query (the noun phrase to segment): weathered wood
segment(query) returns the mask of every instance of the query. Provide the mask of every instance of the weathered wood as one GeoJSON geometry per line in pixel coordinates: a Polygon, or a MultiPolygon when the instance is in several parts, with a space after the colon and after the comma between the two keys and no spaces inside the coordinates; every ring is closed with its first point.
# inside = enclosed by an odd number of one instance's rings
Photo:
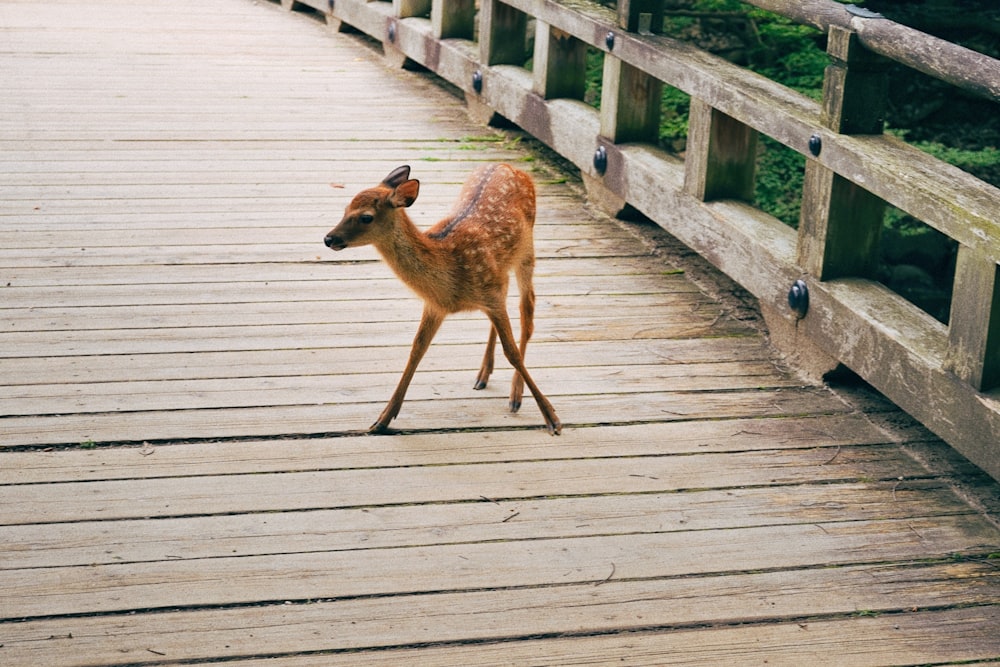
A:
{"type": "Polygon", "coordinates": [[[358,555],[351,550],[227,558],[128,563],[105,566],[38,569],[31,578],[18,571],[0,571],[6,602],[25,617],[78,613],[103,613],[133,609],[157,609],[176,604],[178,586],[185,590],[185,603],[190,606],[236,604],[264,600],[296,600],[421,593],[438,591],[540,586],[557,580],[564,584],[600,582],[608,577],[611,563],[615,563],[615,576],[624,580],[728,573],[737,562],[741,571],[802,568],[812,565],[843,565],[904,559],[918,543],[928,558],[945,559],[957,552],[1000,546],[989,540],[995,529],[980,517],[968,516],[945,527],[923,519],[735,529],[728,532],[725,543],[709,531],[635,535],[624,545],[618,535],[536,540],[526,549],[512,552],[503,541],[364,550],[364,568],[358,568],[358,555]]]}
{"type": "Polygon", "coordinates": [[[480,39],[480,59],[484,65],[523,65],[526,60],[527,32],[527,14],[520,10],[500,0],[481,0],[479,9],[480,23],[479,33],[480,39]]]}
{"type": "Polygon", "coordinates": [[[962,245],[958,252],[949,328],[949,344],[944,366],[960,379],[980,391],[988,391],[1000,385],[1000,269],[995,262],[984,258],[962,245]]]}
{"type": "Polygon", "coordinates": [[[803,188],[799,227],[798,262],[808,273],[820,280],[829,280],[845,277],[857,277],[876,278],[880,261],[879,248],[885,204],[881,199],[814,161],[807,161],[803,188]]]}
{"type": "Polygon", "coordinates": [[[997,60],[983,54],[883,18],[872,19],[852,16],[840,5],[830,0],[747,0],[750,4],[778,13],[826,32],[833,26],[856,31],[862,43],[874,52],[974,93],[995,100],[1000,100],[1000,68],[997,60]]]}
{"type": "Polygon", "coordinates": [[[375,549],[488,541],[497,538],[499,528],[507,541],[608,534],[627,535],[657,531],[730,530],[751,522],[759,526],[813,523],[907,519],[969,513],[968,507],[939,482],[915,480],[886,482],[806,484],[731,491],[711,490],[684,493],[649,493],[542,499],[507,499],[491,503],[474,502],[330,509],[319,492],[312,497],[313,509],[287,509],[281,498],[268,495],[272,509],[252,513],[117,520],[113,525],[84,520],[58,524],[2,526],[0,547],[7,569],[104,565],[120,563],[289,553],[291,545],[300,552],[336,549],[375,549]]]}
{"type": "Polygon", "coordinates": [[[662,91],[662,82],[614,56],[609,54],[604,57],[600,119],[600,135],[616,143],[643,141],[655,144],[658,138],[660,110],[662,91]]]}
{"type": "Polygon", "coordinates": [[[459,664],[477,667],[525,666],[538,664],[540,658],[549,664],[561,665],[614,663],[629,659],[647,664],[746,663],[766,660],[768,665],[791,667],[827,661],[834,654],[842,667],[859,667],[896,662],[915,664],[943,662],[956,655],[958,660],[978,660],[995,653],[996,639],[992,631],[998,618],[995,607],[976,608],[869,617],[862,611],[855,613],[860,619],[831,618],[811,622],[793,621],[771,626],[742,626],[705,629],[685,628],[673,631],[648,628],[639,632],[573,636],[562,638],[539,638],[516,642],[488,642],[476,646],[456,642],[440,647],[423,646],[324,656],[284,656],[276,660],[250,660],[240,663],[241,667],[334,667],[356,664],[361,655],[367,664],[392,666],[415,661],[433,667],[459,664]]]}
{"type": "MultiPolygon", "coordinates": [[[[315,375],[308,378],[267,378],[238,380],[160,381],[154,383],[132,380],[119,384],[108,383],[98,388],[86,383],[23,386],[10,391],[2,411],[3,416],[45,414],[72,412],[138,411],[164,409],[244,408],[262,406],[299,405],[323,396],[331,386],[339,386],[336,395],[339,405],[349,402],[372,403],[384,398],[397,373],[372,370],[360,374],[315,375]]],[[[620,367],[594,365],[574,372],[572,380],[564,382],[556,395],[582,393],[599,384],[609,395],[645,391],[660,381],[668,383],[673,391],[699,391],[771,388],[798,385],[795,380],[774,377],[773,364],[766,362],[751,363],[686,365],[675,372],[664,371],[659,365],[632,366],[627,377],[621,377],[620,367]]],[[[428,400],[434,397],[457,399],[468,395],[470,369],[433,374],[434,388],[425,385],[432,379],[422,374],[410,394],[412,400],[428,400]]],[[[399,347],[405,346],[405,338],[400,337],[399,347]]]]}
{"type": "Polygon", "coordinates": [[[664,0],[621,0],[617,3],[618,21],[620,27],[631,32],[656,33],[662,33],[664,10],[664,0]]]}
{"type": "MultiPolygon", "coordinates": [[[[736,453],[604,458],[439,465],[283,472],[254,480],[254,494],[247,494],[244,475],[227,475],[135,480],[68,482],[51,487],[45,485],[13,486],[1,490],[6,503],[0,513],[0,523],[10,525],[24,524],[23,511],[15,499],[36,504],[30,519],[43,523],[72,522],[96,515],[106,520],[164,516],[194,516],[289,510],[476,501],[483,496],[496,499],[518,498],[526,485],[540,497],[564,497],[615,494],[663,493],[717,486],[724,488],[830,482],[844,479],[897,480],[899,476],[918,477],[924,472],[917,463],[902,456],[896,446],[843,447],[831,464],[824,464],[833,456],[827,448],[736,453]],[[289,483],[297,490],[289,495],[289,483]],[[212,490],[206,498],[206,483],[212,490]]],[[[683,435],[683,426],[674,430],[683,435]]]]}
{"type": "MultiPolygon", "coordinates": [[[[881,199],[832,170],[811,160],[807,164],[804,182],[799,227],[799,265],[821,281],[851,276],[875,278],[880,261],[879,248],[885,204],[881,199]]],[[[842,134],[882,134],[887,96],[887,62],[862,47],[853,32],[835,26],[830,29],[827,50],[832,59],[824,75],[822,121],[829,129],[842,134]]],[[[821,155],[821,142],[813,152],[821,155]]]]}
{"type": "MultiPolygon", "coordinates": [[[[981,400],[977,392],[961,385],[943,366],[948,342],[945,327],[876,283],[846,279],[833,283],[810,283],[810,314],[800,322],[799,333],[862,376],[994,477],[1000,476],[1000,464],[994,443],[1000,442],[1000,423],[995,405],[981,400]]],[[[772,303],[788,319],[795,317],[787,307],[787,290],[802,273],[798,267],[793,229],[740,203],[717,202],[705,208],[693,198],[666,195],[681,189],[684,175],[680,169],[661,160],[656,152],[644,147],[628,146],[616,154],[623,172],[615,184],[625,200],[650,217],[660,221],[673,234],[690,245],[764,301],[772,303]]]]}
{"type": "MultiPolygon", "coordinates": [[[[671,441],[670,453],[680,455],[810,448],[820,437],[821,446],[831,450],[848,445],[884,445],[892,440],[865,417],[843,413],[805,416],[792,422],[784,418],[734,419],[630,425],[580,429],[567,432],[565,449],[556,450],[530,433],[514,431],[498,436],[451,433],[394,435],[376,439],[352,436],[308,439],[289,442],[269,440],[188,444],[166,444],[147,447],[77,449],[58,451],[4,452],[4,457],[11,465],[0,470],[2,484],[31,484],[216,475],[387,467],[405,462],[414,465],[440,466],[458,463],[555,460],[570,458],[599,458],[608,455],[605,440],[615,440],[617,456],[643,457],[665,454],[659,438],[671,441]]],[[[909,435],[912,442],[931,437],[917,430],[909,435]]]]}
{"type": "Polygon", "coordinates": [[[851,25],[867,48],[965,90],[994,101],[1000,101],[1000,61],[978,52],[899,24],[887,21],[866,21],[862,19],[852,19],[851,25]]]}
{"type": "MultiPolygon", "coordinates": [[[[302,351],[292,343],[252,351],[255,361],[252,366],[243,364],[247,350],[200,351],[196,355],[180,352],[160,352],[153,355],[73,356],[46,357],[28,356],[2,360],[0,370],[12,387],[45,384],[63,384],[85,378],[91,383],[282,377],[363,373],[392,359],[406,360],[410,341],[398,345],[343,347],[333,338],[325,346],[302,351]]],[[[571,367],[587,354],[594,363],[622,367],[648,363],[651,357],[666,365],[733,361],[756,362],[771,360],[773,354],[758,338],[748,335],[740,337],[620,341],[597,350],[591,342],[555,341],[536,341],[532,354],[538,367],[571,367]]],[[[430,354],[422,367],[431,371],[471,369],[482,359],[483,341],[448,344],[446,354],[430,354]]]]}
{"type": "Polygon", "coordinates": [[[543,22],[537,22],[535,30],[534,75],[534,91],[544,99],[567,98],[582,100],[586,87],[586,45],[563,31],[552,28],[543,22]]]}
{"type": "MultiPolygon", "coordinates": [[[[698,51],[693,46],[662,37],[636,37],[626,33],[617,35],[613,55],[658,80],[705,100],[714,108],[807,156],[809,139],[814,134],[820,134],[824,148],[817,160],[837,173],[964,244],[987,253],[1000,262],[1000,222],[996,221],[995,210],[1000,190],[893,137],[845,136],[819,129],[821,111],[818,104],[759,75],[698,51]]],[[[542,14],[545,21],[600,49],[607,31],[606,16],[596,11],[587,13],[547,1],[542,14]]],[[[555,148],[584,170],[592,169],[593,142],[585,153],[573,142],[556,143],[555,148]]],[[[580,137],[581,118],[567,119],[575,131],[566,135],[580,137]]],[[[510,0],[511,4],[531,10],[532,0],[510,0]]],[[[506,88],[504,97],[509,98],[518,87],[506,88]]],[[[550,134],[557,138],[564,136],[556,127],[550,134]]],[[[508,116],[518,123],[519,119],[508,111],[508,116]]],[[[840,5],[834,5],[837,11],[846,13],[840,5]]],[[[605,134],[600,129],[591,134],[605,134]]]]}
{"type": "Polygon", "coordinates": [[[757,135],[756,131],[716,110],[698,98],[692,98],[690,106],[689,123],[685,163],[685,191],[704,202],[719,199],[735,199],[753,202],[757,144],[757,135]]]}
{"type": "Polygon", "coordinates": [[[432,4],[431,0],[392,0],[393,4],[393,9],[395,16],[399,18],[418,17],[429,17],[432,4]]]}
{"type": "MultiPolygon", "coordinates": [[[[501,361],[488,389],[470,390],[488,327],[475,312],[454,319],[431,350],[400,420],[407,432],[376,438],[357,434],[376,416],[404,361],[420,307],[372,252],[331,256],[318,243],[343,209],[344,189],[373,184],[402,161],[422,165],[421,227],[438,219],[473,164],[528,156],[516,142],[501,145],[457,116],[452,98],[408,72],[391,72],[352,41],[277,9],[277,3],[103,0],[85,3],[30,3],[31,11],[0,12],[0,81],[10,93],[0,104],[0,185],[6,195],[0,207],[0,422],[0,663],[16,665],[233,664],[448,664],[624,661],[800,664],[838,655],[859,663],[996,661],[997,569],[990,564],[1000,536],[987,514],[996,506],[996,489],[924,430],[876,395],[807,384],[774,364],[773,353],[738,301],[711,299],[688,279],[702,271],[671,244],[593,214],[578,200],[577,185],[539,158],[532,163],[538,190],[538,329],[527,354],[560,392],[558,408],[570,424],[557,443],[537,428],[537,415],[507,412],[508,369],[501,361]]],[[[608,186],[641,189],[683,217],[715,216],[704,234],[738,260],[772,258],[726,227],[735,210],[752,233],[794,258],[794,236],[731,200],[704,204],[679,193],[681,162],[642,147],[610,144],[616,167],[608,186]]],[[[551,138],[590,159],[599,118],[576,99],[542,100],[524,67],[489,68],[483,100],[551,120],[551,138]]],[[[429,20],[396,21],[399,50],[431,57],[465,83],[474,45],[462,39],[431,43],[429,20]]],[[[390,4],[337,0],[337,10],[384,35],[390,4]]],[[[606,35],[556,25],[567,6],[542,2],[554,25],[582,43],[606,35]]],[[[585,14],[615,26],[612,12],[595,6],[585,14]]],[[[947,341],[944,326],[934,326],[930,341],[947,341]]]]}
{"type": "MultiPolygon", "coordinates": [[[[182,440],[197,432],[200,438],[234,438],[337,434],[355,435],[369,425],[382,400],[370,403],[339,403],[333,390],[325,398],[333,403],[321,403],[323,397],[312,396],[309,404],[235,409],[209,409],[56,415],[5,418],[0,447],[22,446],[76,446],[90,442],[140,443],[149,440],[182,440]]],[[[843,412],[843,405],[830,395],[815,391],[779,388],[725,392],[634,392],[622,395],[561,396],[559,408],[567,426],[586,428],[601,424],[619,423],[627,410],[629,423],[664,422],[694,419],[775,417],[792,412],[801,415],[843,412]]],[[[469,393],[457,400],[414,400],[407,403],[399,419],[399,429],[406,431],[463,431],[468,423],[479,429],[512,429],[533,427],[537,419],[530,413],[509,414],[499,380],[494,394],[469,393]]],[[[385,384],[383,396],[391,393],[392,385],[385,384]]]]}
{"type": "MultiPolygon", "coordinates": [[[[783,577],[768,572],[727,578],[725,584],[712,577],[656,582],[609,582],[605,584],[553,587],[543,590],[516,590],[441,594],[408,598],[344,600],[225,610],[204,610],[184,614],[134,615],[124,623],[120,617],[37,621],[12,626],[8,641],[16,648],[12,658],[44,659],[51,666],[70,665],[81,653],[102,660],[140,659],[152,649],[173,660],[272,653],[300,653],[347,648],[359,649],[436,642],[460,642],[468,638],[505,640],[509,643],[483,646],[483,653],[504,653],[504,664],[515,664],[508,651],[518,651],[520,659],[536,661],[552,654],[545,641],[529,642],[533,655],[509,639],[526,636],[607,633],[625,627],[636,630],[698,623],[706,627],[695,640],[689,631],[680,633],[689,643],[669,648],[680,653],[706,641],[721,642],[714,650],[722,661],[732,656],[733,646],[722,648],[723,637],[739,647],[751,644],[760,628],[724,629],[727,621],[751,623],[766,610],[788,618],[814,616],[808,623],[789,624],[799,633],[810,632],[794,655],[802,657],[817,631],[827,647],[839,631],[857,639],[850,621],[819,620],[811,597],[823,599],[823,614],[831,616],[863,610],[870,620],[900,609],[886,606],[888,598],[918,606],[931,594],[943,605],[979,604],[996,600],[996,575],[983,565],[929,566],[912,573],[889,568],[851,567],[844,578],[824,569],[796,572],[797,586],[789,587],[783,577]],[[939,594],[935,589],[953,577],[965,584],[939,594]],[[541,603],[552,612],[539,617],[537,607],[541,603]],[[620,610],[615,618],[605,612],[611,607],[620,610]]],[[[409,655],[393,650],[386,659],[390,665],[436,656],[447,664],[475,664],[467,648],[412,649],[409,655]]],[[[871,628],[865,633],[865,642],[889,643],[899,651],[901,618],[890,613],[891,626],[871,628]]],[[[932,640],[948,642],[944,629],[954,634],[961,626],[948,619],[968,612],[933,613],[932,640]]],[[[605,656],[635,655],[635,646],[622,645],[613,650],[607,646],[605,656]]],[[[326,654],[318,663],[309,658],[293,658],[295,664],[327,665],[338,657],[326,654]]],[[[344,664],[379,660],[380,653],[354,654],[344,664]]],[[[647,646],[656,635],[632,635],[631,639],[647,646]]],[[[908,636],[918,615],[905,614],[908,636]]],[[[905,640],[914,652],[918,637],[914,634],[905,640]]],[[[772,658],[782,647],[769,644],[768,653],[772,658]]],[[[596,640],[561,640],[571,646],[596,640]]],[[[667,642],[672,633],[661,631],[660,641],[667,642]]],[[[951,652],[939,644],[941,656],[951,652]]]]}
{"type": "Polygon", "coordinates": [[[888,103],[888,75],[889,61],[868,51],[859,43],[857,33],[835,26],[829,31],[827,52],[831,57],[831,64],[827,67],[824,78],[823,97],[823,124],[835,131],[844,134],[881,134],[885,123],[885,110],[888,103]]]}
{"type": "Polygon", "coordinates": [[[433,0],[431,12],[432,28],[434,36],[439,39],[473,39],[475,31],[475,0],[433,0]]]}

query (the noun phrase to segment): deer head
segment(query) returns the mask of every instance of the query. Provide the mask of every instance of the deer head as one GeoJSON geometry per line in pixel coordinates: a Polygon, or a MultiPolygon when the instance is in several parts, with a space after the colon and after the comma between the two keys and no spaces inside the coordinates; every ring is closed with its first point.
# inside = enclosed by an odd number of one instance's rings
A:
{"type": "Polygon", "coordinates": [[[392,233],[400,214],[405,215],[402,209],[410,206],[416,201],[419,191],[419,181],[409,179],[410,167],[405,165],[394,169],[378,186],[364,190],[356,195],[346,209],[343,218],[334,229],[329,232],[325,238],[325,245],[336,251],[349,247],[372,244],[392,233]]]}

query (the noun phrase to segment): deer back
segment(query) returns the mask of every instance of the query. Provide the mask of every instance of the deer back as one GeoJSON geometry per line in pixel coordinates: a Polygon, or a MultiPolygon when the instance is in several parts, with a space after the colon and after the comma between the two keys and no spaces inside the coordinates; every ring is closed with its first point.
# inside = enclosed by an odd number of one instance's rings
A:
{"type": "Polygon", "coordinates": [[[427,236],[433,239],[443,240],[457,233],[461,235],[475,231],[482,231],[485,235],[512,241],[531,230],[534,224],[535,212],[535,192],[533,183],[527,174],[506,164],[495,164],[478,167],[467,179],[450,214],[427,231],[427,236]]]}

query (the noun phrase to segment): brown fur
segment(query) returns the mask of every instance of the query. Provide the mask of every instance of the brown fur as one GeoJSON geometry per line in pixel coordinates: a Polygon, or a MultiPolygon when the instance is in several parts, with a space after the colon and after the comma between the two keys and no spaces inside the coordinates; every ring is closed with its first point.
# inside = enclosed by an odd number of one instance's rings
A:
{"type": "Polygon", "coordinates": [[[535,190],[529,175],[508,165],[491,165],[477,168],[467,180],[451,213],[424,233],[417,229],[404,210],[413,204],[419,192],[419,181],[409,179],[409,166],[396,169],[378,186],[362,191],[350,202],[340,223],[325,237],[326,245],[335,250],[372,243],[395,273],[424,300],[424,311],[406,369],[388,405],[370,432],[384,432],[398,413],[417,366],[446,315],[465,310],[482,310],[490,318],[492,325],[483,362],[474,388],[483,389],[493,368],[493,352],[497,336],[515,371],[510,397],[510,410],[517,411],[521,404],[524,383],[528,385],[551,433],[558,434],[562,428],[553,408],[534,383],[523,364],[523,357],[533,330],[534,296],[532,280],[534,266],[533,227],[535,215],[535,190]],[[510,272],[514,272],[520,290],[521,333],[520,346],[515,344],[505,304],[510,272]]]}

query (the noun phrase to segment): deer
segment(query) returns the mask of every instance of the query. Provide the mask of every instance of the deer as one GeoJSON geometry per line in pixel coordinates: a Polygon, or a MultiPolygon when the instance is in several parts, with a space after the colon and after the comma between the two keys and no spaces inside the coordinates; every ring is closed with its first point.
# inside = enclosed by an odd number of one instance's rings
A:
{"type": "Polygon", "coordinates": [[[550,401],[541,393],[524,364],[525,351],[534,329],[535,295],[533,285],[535,259],[533,235],[536,207],[535,189],[530,175],[507,164],[488,164],[471,172],[449,214],[424,232],[417,228],[406,211],[417,199],[421,183],[410,177],[410,166],[404,165],[393,170],[382,182],[355,195],[346,208],[342,219],[325,237],[325,246],[335,251],[372,244],[395,274],[423,300],[423,311],[405,369],[392,396],[376,422],[367,430],[371,434],[387,433],[390,422],[397,417],[414,374],[446,316],[461,311],[483,311],[491,323],[485,354],[473,388],[484,389],[494,368],[495,345],[498,337],[504,354],[514,369],[508,407],[514,414],[520,409],[525,384],[534,398],[551,435],[561,434],[562,425],[550,401]],[[511,272],[515,275],[520,295],[520,342],[516,344],[506,303],[511,272]]]}

